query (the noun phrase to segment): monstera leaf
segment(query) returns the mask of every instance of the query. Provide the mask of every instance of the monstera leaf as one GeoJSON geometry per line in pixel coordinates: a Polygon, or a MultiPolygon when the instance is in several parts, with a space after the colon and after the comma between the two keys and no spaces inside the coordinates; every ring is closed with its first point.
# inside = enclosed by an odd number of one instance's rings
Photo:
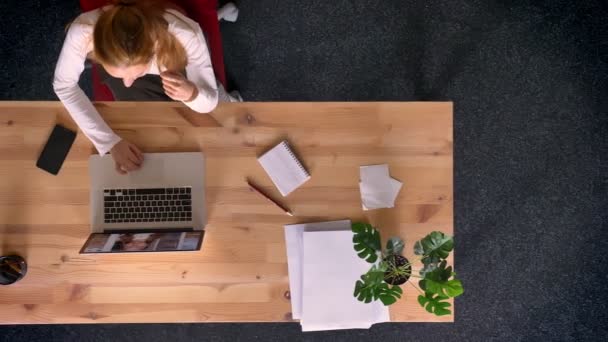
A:
{"type": "Polygon", "coordinates": [[[432,271],[437,268],[437,264],[435,263],[429,263],[431,264],[426,264],[420,271],[420,276],[425,277],[426,274],[432,271]]]}
{"type": "Polygon", "coordinates": [[[379,295],[378,287],[383,281],[384,274],[384,270],[380,269],[375,265],[372,265],[369,271],[361,276],[361,280],[357,280],[355,285],[354,296],[360,301],[367,303],[378,299],[379,295]]]}
{"type": "Polygon", "coordinates": [[[404,242],[401,238],[397,237],[392,237],[387,241],[386,250],[386,254],[391,255],[401,255],[402,252],[404,247],[404,242]]]}
{"type": "Polygon", "coordinates": [[[354,234],[353,238],[354,248],[359,257],[370,263],[376,262],[378,258],[378,253],[381,248],[380,234],[374,227],[366,223],[354,223],[352,226],[352,230],[354,234]]]}
{"type": "Polygon", "coordinates": [[[427,292],[426,291],[424,296],[420,295],[418,296],[418,300],[419,304],[429,312],[439,316],[451,314],[451,310],[446,309],[452,305],[447,301],[448,297],[443,296],[427,292]]]}
{"type": "Polygon", "coordinates": [[[419,283],[420,288],[426,292],[440,295],[446,297],[455,297],[461,295],[463,292],[463,287],[461,282],[457,279],[453,279],[454,273],[451,266],[448,267],[446,261],[442,261],[435,269],[429,272],[425,273],[424,278],[419,283]]]}
{"type": "Polygon", "coordinates": [[[399,299],[401,298],[402,293],[402,289],[397,285],[390,285],[386,283],[381,283],[380,290],[379,298],[384,305],[387,306],[395,303],[399,299]]]}
{"type": "Polygon", "coordinates": [[[447,258],[453,249],[453,238],[444,234],[443,232],[434,231],[421,240],[416,242],[414,248],[414,254],[423,256],[421,260],[424,265],[436,265],[441,261],[447,258]]]}
{"type": "Polygon", "coordinates": [[[398,286],[391,286],[383,281],[384,274],[384,270],[373,265],[367,273],[361,276],[361,280],[358,280],[355,284],[354,295],[360,302],[368,303],[380,299],[384,305],[390,305],[396,302],[400,297],[401,299],[402,289],[398,286]]]}

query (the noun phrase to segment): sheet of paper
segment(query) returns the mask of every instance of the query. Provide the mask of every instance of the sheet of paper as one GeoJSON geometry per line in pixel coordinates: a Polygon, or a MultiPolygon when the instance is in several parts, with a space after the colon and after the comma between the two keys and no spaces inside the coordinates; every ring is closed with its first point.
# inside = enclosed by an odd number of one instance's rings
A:
{"type": "Polygon", "coordinates": [[[288,262],[288,270],[290,289],[290,294],[292,310],[292,319],[301,319],[301,300],[302,258],[302,236],[305,225],[285,225],[285,233],[286,247],[288,262]]]}
{"type": "Polygon", "coordinates": [[[389,182],[390,186],[391,197],[390,197],[392,205],[394,206],[394,203],[402,187],[403,183],[393,178],[390,178],[389,182]]]}
{"type": "Polygon", "coordinates": [[[353,295],[355,282],[370,268],[370,264],[359,258],[353,248],[352,239],[353,233],[349,230],[338,231],[305,231],[303,235],[303,251],[302,306],[301,324],[303,331],[368,328],[374,323],[390,321],[388,308],[379,301],[366,304],[358,301],[353,295]]]}
{"type": "Polygon", "coordinates": [[[390,177],[389,172],[388,164],[379,164],[381,165],[376,165],[360,166],[360,178],[361,182],[368,183],[376,183],[380,182],[383,183],[387,182],[390,177]]]}
{"type": "Polygon", "coordinates": [[[402,183],[390,177],[387,184],[381,187],[379,184],[359,182],[363,210],[368,210],[384,208],[394,208],[394,203],[402,186],[402,183]]]}
{"type": "Polygon", "coordinates": [[[368,210],[374,209],[385,208],[389,208],[393,207],[391,200],[392,192],[387,188],[379,188],[379,187],[369,183],[364,183],[359,183],[362,203],[363,207],[368,210]]]}
{"type": "Polygon", "coordinates": [[[362,207],[364,210],[368,210],[384,208],[394,208],[394,203],[402,186],[402,183],[390,177],[388,164],[379,164],[377,165],[368,165],[360,167],[360,190],[362,207]]]}
{"type": "Polygon", "coordinates": [[[341,220],[339,221],[334,221],[287,225],[284,226],[288,264],[288,268],[290,288],[290,293],[292,309],[292,317],[300,320],[302,311],[302,284],[303,234],[305,230],[350,230],[351,224],[350,220],[341,220]]]}

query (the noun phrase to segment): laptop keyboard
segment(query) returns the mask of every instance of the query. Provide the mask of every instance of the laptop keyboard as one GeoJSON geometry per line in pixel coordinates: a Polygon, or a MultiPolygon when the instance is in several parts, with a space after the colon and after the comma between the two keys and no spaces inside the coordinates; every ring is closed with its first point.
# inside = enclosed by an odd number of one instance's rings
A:
{"type": "Polygon", "coordinates": [[[104,223],[128,223],[151,222],[165,222],[192,221],[192,215],[191,187],[181,187],[177,188],[114,189],[104,189],[104,223]]]}

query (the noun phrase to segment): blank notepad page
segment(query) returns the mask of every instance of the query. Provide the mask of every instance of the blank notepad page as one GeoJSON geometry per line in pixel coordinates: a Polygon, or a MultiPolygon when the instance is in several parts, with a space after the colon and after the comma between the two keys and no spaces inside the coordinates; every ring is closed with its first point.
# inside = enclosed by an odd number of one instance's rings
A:
{"type": "Polygon", "coordinates": [[[287,141],[282,142],[258,158],[258,160],[282,195],[286,196],[305,182],[311,178],[309,174],[291,150],[287,141]]]}

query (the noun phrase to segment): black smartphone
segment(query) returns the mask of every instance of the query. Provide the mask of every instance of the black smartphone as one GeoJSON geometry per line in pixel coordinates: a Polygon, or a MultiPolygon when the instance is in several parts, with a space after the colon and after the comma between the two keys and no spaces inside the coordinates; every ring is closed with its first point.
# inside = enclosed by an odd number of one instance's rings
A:
{"type": "Polygon", "coordinates": [[[74,141],[76,137],[76,133],[66,128],[56,124],[36,164],[36,166],[54,175],[57,175],[74,141]]]}

